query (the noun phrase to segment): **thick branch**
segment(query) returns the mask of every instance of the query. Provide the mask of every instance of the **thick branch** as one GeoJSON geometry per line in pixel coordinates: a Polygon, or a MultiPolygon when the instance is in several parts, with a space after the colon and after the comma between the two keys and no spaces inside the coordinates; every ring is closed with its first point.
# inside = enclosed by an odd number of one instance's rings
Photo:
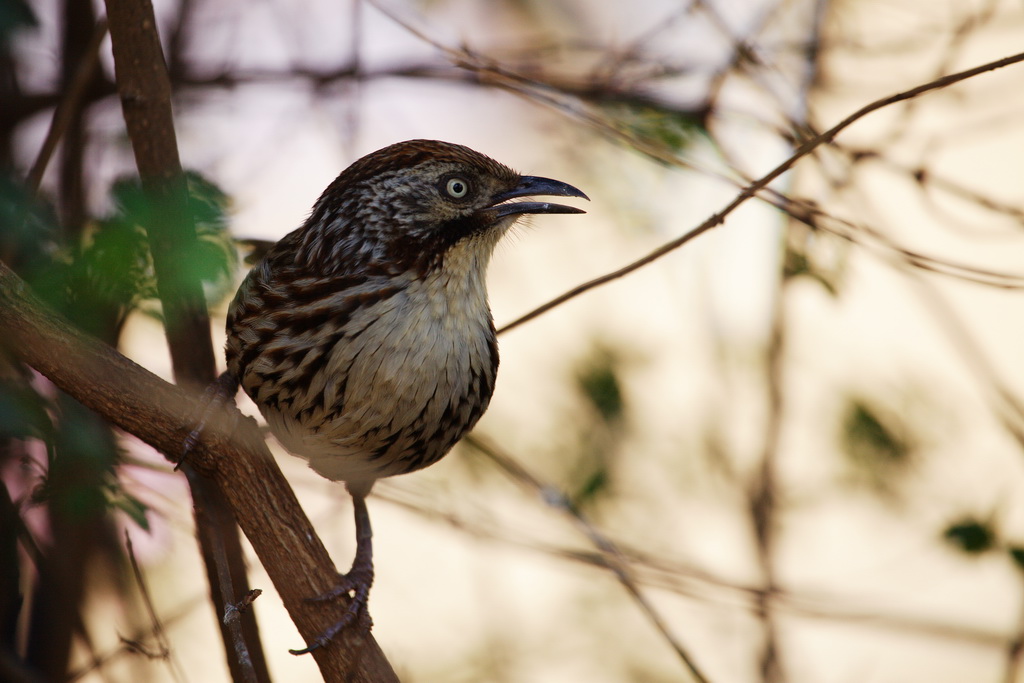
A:
{"type": "MultiPolygon", "coordinates": [[[[193,424],[196,398],[176,386],[170,385],[107,346],[81,333],[38,301],[19,278],[4,265],[0,263],[0,328],[11,353],[44,375],[70,395],[111,422],[165,453],[177,453],[193,424]]],[[[213,424],[204,434],[204,441],[189,455],[189,463],[216,481],[275,586],[303,639],[308,643],[336,621],[341,607],[307,602],[308,598],[331,590],[337,575],[329,556],[253,424],[242,419],[231,438],[213,424]]],[[[312,653],[327,681],[385,682],[398,680],[373,637],[347,633],[347,637],[312,653]]]]}
{"type": "MultiPolygon", "coordinates": [[[[198,277],[187,267],[198,240],[188,206],[187,191],[178,152],[170,98],[171,89],[151,3],[147,0],[106,0],[116,75],[124,116],[143,187],[154,206],[147,229],[174,375],[178,383],[187,386],[204,386],[215,380],[216,368],[204,295],[198,277]]],[[[248,581],[238,527],[220,490],[185,464],[184,468],[194,503],[196,531],[211,590],[211,598],[221,632],[233,680],[254,683],[270,680],[254,613],[249,613],[240,619],[226,620],[231,605],[248,593],[248,581]]]]}
{"type": "Polygon", "coordinates": [[[211,344],[198,342],[209,337],[209,323],[201,285],[180,257],[196,240],[195,229],[188,211],[187,191],[178,152],[171,107],[171,89],[150,3],[136,0],[106,0],[117,82],[125,121],[142,184],[151,200],[159,204],[151,215],[152,224],[147,226],[176,380],[180,384],[197,381],[201,387],[214,381],[215,361],[211,344]]]}

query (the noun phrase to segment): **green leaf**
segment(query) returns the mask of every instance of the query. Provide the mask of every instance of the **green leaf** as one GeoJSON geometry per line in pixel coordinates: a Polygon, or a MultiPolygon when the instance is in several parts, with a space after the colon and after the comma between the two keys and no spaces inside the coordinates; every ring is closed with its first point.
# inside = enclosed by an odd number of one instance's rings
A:
{"type": "Polygon", "coordinates": [[[583,396],[607,424],[620,421],[624,413],[624,399],[619,378],[618,360],[614,354],[606,350],[598,349],[577,372],[576,378],[578,386],[583,396]]]}
{"type": "Polygon", "coordinates": [[[1011,560],[1019,570],[1024,570],[1024,548],[1015,545],[1009,547],[1008,550],[1011,560]]]}
{"type": "Polygon", "coordinates": [[[118,458],[115,439],[108,425],[89,410],[69,397],[63,396],[56,401],[59,418],[44,482],[34,491],[34,500],[48,504],[52,513],[67,519],[82,520],[94,518],[104,513],[107,505],[105,490],[113,474],[118,458]]]}
{"type": "Polygon", "coordinates": [[[48,441],[53,435],[53,424],[47,411],[45,400],[28,386],[4,381],[0,386],[0,438],[41,438],[48,441]]]}
{"type": "MultiPolygon", "coordinates": [[[[110,216],[97,223],[75,259],[75,285],[70,289],[86,308],[100,306],[117,311],[123,317],[126,313],[158,298],[157,283],[146,225],[150,225],[155,208],[136,177],[116,180],[110,191],[115,210],[110,216]]],[[[182,277],[202,283],[208,301],[219,301],[231,291],[238,259],[236,250],[228,230],[228,196],[214,184],[195,172],[187,172],[188,200],[197,238],[188,252],[177,255],[182,277]]]]}
{"type": "Polygon", "coordinates": [[[610,484],[610,474],[606,467],[599,466],[599,468],[590,473],[584,481],[570,494],[569,498],[574,509],[580,509],[595,501],[608,491],[610,484]]]}
{"type": "Polygon", "coordinates": [[[841,450],[850,466],[854,481],[871,489],[875,493],[889,498],[894,501],[899,498],[901,480],[916,462],[917,447],[902,417],[895,411],[861,398],[854,397],[849,400],[842,419],[839,437],[841,450]]]}
{"type": "Polygon", "coordinates": [[[996,545],[997,535],[990,523],[972,519],[965,519],[949,525],[943,534],[945,540],[963,552],[972,555],[977,555],[991,550],[996,545]]]}
{"type": "Polygon", "coordinates": [[[150,531],[150,527],[146,513],[150,510],[146,505],[136,498],[127,493],[118,485],[114,485],[108,489],[108,504],[113,508],[123,512],[142,529],[146,531],[150,531]]]}
{"type": "Polygon", "coordinates": [[[24,278],[31,280],[39,270],[49,266],[53,259],[52,254],[56,250],[57,222],[56,213],[52,205],[36,197],[20,180],[0,171],[0,227],[0,259],[24,278]]]}
{"type": "Polygon", "coordinates": [[[238,264],[238,255],[233,238],[229,231],[228,211],[230,206],[230,198],[219,187],[196,171],[187,171],[185,175],[187,183],[189,208],[195,228],[197,240],[192,251],[183,255],[182,263],[188,270],[187,277],[202,282],[207,300],[211,302],[219,301],[234,291],[234,274],[238,264]]]}
{"type": "Polygon", "coordinates": [[[697,112],[657,106],[652,103],[641,103],[616,101],[604,104],[604,110],[611,116],[613,125],[629,134],[649,143],[656,143],[674,153],[679,153],[690,147],[697,138],[707,133],[702,116],[697,112]]]}
{"type": "Polygon", "coordinates": [[[13,35],[19,30],[38,26],[38,21],[28,4],[23,0],[0,0],[0,45],[8,43],[13,35]]]}
{"type": "Polygon", "coordinates": [[[843,424],[844,445],[847,453],[854,462],[870,468],[898,466],[906,463],[911,453],[910,445],[900,432],[890,416],[883,417],[882,413],[865,401],[855,398],[850,401],[843,424]]]}
{"type": "Polygon", "coordinates": [[[838,296],[838,289],[833,277],[820,270],[804,252],[791,247],[786,250],[784,257],[783,274],[785,278],[805,277],[819,284],[833,297],[838,296]]]}

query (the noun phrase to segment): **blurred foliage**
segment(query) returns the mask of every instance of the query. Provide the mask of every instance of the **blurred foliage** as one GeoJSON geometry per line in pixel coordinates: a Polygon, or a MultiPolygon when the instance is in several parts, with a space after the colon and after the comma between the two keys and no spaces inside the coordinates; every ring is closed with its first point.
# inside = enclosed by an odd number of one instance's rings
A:
{"type": "MultiPolygon", "coordinates": [[[[46,534],[31,541],[38,546],[32,599],[23,599],[21,582],[9,582],[0,602],[9,606],[0,617],[25,625],[30,646],[25,661],[41,671],[64,671],[72,634],[81,619],[75,597],[85,591],[85,572],[60,571],[67,567],[83,567],[98,555],[106,555],[114,568],[121,567],[119,546],[103,541],[112,537],[112,513],[121,513],[148,531],[147,507],[127,490],[118,476],[124,459],[111,426],[76,401],[37,378],[29,370],[0,356],[0,456],[21,462],[22,467],[8,470],[28,495],[10,504],[14,516],[30,508],[45,508],[46,534]]],[[[158,284],[146,227],[160,205],[146,195],[137,179],[120,179],[111,186],[108,215],[89,221],[80,232],[60,228],[54,208],[11,177],[0,177],[0,257],[32,287],[36,294],[80,329],[117,347],[126,319],[135,310],[159,316],[158,284]]],[[[187,175],[189,205],[198,239],[193,251],[176,256],[187,275],[201,280],[208,296],[217,300],[227,294],[232,284],[238,257],[227,228],[228,197],[214,184],[192,172],[187,175]]],[[[15,533],[24,523],[0,529],[0,546],[9,547],[20,542],[15,533]]]]}
{"type": "Polygon", "coordinates": [[[1024,571],[1024,547],[1013,545],[1008,550],[1011,559],[1018,570],[1024,571]]]}
{"type": "Polygon", "coordinates": [[[52,260],[57,247],[58,232],[56,212],[51,204],[35,197],[20,180],[8,174],[0,173],[0,260],[24,277],[47,267],[52,260]]]}
{"type": "MultiPolygon", "coordinates": [[[[111,190],[112,213],[90,223],[82,236],[73,243],[57,248],[53,257],[22,273],[41,297],[85,331],[114,344],[129,313],[140,309],[152,315],[159,315],[157,281],[145,227],[151,219],[155,204],[146,197],[137,178],[116,180],[111,190]]],[[[209,299],[217,302],[229,293],[237,264],[237,254],[227,228],[228,197],[216,186],[195,172],[187,175],[189,191],[189,206],[196,227],[197,241],[193,252],[181,256],[181,264],[191,276],[200,280],[209,299]]]]}
{"type": "Polygon", "coordinates": [[[573,509],[582,509],[597,502],[600,498],[610,493],[611,475],[606,461],[595,459],[591,461],[592,471],[585,474],[583,479],[573,481],[573,488],[568,498],[573,509]]]}
{"type": "MultiPolygon", "coordinates": [[[[237,253],[228,230],[229,198],[220,188],[197,172],[189,171],[186,175],[189,211],[195,227],[197,240],[193,252],[182,254],[181,260],[186,269],[184,277],[201,281],[208,298],[215,300],[222,298],[233,281],[234,271],[237,264],[237,253]]],[[[113,214],[99,223],[97,233],[112,230],[124,237],[125,244],[133,247],[132,253],[140,259],[138,283],[145,293],[155,297],[155,277],[144,226],[151,224],[153,211],[160,211],[160,204],[147,196],[135,177],[120,179],[114,183],[111,194],[115,208],[113,214]]]]}
{"type": "MultiPolygon", "coordinates": [[[[117,180],[110,190],[111,213],[90,223],[81,235],[67,235],[58,228],[55,209],[9,177],[0,177],[0,256],[24,278],[41,298],[80,328],[110,344],[117,345],[124,322],[132,311],[158,312],[157,281],[145,226],[154,209],[136,178],[117,180]]],[[[119,509],[146,529],[145,507],[121,488],[115,472],[121,457],[110,429],[73,400],[59,393],[54,400],[38,392],[26,373],[6,372],[0,386],[0,439],[39,439],[47,445],[48,465],[44,481],[33,491],[33,501],[73,517],[95,515],[107,509],[119,509]]],[[[216,185],[195,173],[188,173],[189,203],[199,242],[193,252],[182,257],[194,275],[204,283],[207,292],[218,299],[229,293],[238,259],[227,225],[228,197],[216,185]]]]}
{"type": "Polygon", "coordinates": [[[107,507],[121,511],[139,527],[148,532],[150,527],[147,515],[148,509],[146,505],[126,491],[115,479],[103,487],[107,507]]]}
{"type": "Polygon", "coordinates": [[[975,555],[984,553],[994,548],[997,542],[997,533],[992,523],[971,518],[966,518],[949,525],[942,534],[945,540],[952,545],[966,554],[975,555]]]}
{"type": "Polygon", "coordinates": [[[603,110],[615,127],[647,144],[652,144],[666,149],[674,154],[678,154],[686,150],[700,137],[709,137],[706,129],[703,115],[695,112],[658,107],[643,103],[614,101],[604,103],[603,110]]]}
{"type": "Polygon", "coordinates": [[[896,416],[862,398],[851,398],[848,403],[842,422],[840,441],[843,453],[856,470],[874,488],[881,493],[891,494],[895,492],[896,480],[912,463],[915,449],[907,433],[907,429],[896,416]]]}
{"type": "Polygon", "coordinates": [[[105,489],[116,485],[116,468],[119,459],[113,436],[108,427],[85,408],[68,397],[62,396],[58,403],[58,424],[52,448],[48,452],[48,465],[43,482],[33,493],[33,503],[47,503],[51,513],[73,520],[99,516],[107,509],[105,489]]]}
{"type": "Polygon", "coordinates": [[[619,376],[620,372],[617,360],[611,352],[601,349],[582,367],[578,370],[576,378],[577,384],[584,399],[598,414],[603,421],[608,424],[618,423],[622,418],[624,411],[624,403],[619,376]]]}
{"type": "Polygon", "coordinates": [[[186,173],[189,206],[195,226],[197,238],[196,250],[192,256],[194,276],[203,284],[207,302],[216,303],[235,292],[235,273],[239,263],[237,247],[229,230],[229,212],[231,205],[229,196],[215,184],[197,172],[190,171],[186,173]]]}
{"type": "Polygon", "coordinates": [[[1004,552],[1013,565],[1020,571],[1024,572],[1024,547],[1006,542],[992,517],[986,520],[972,515],[965,515],[956,521],[949,524],[942,534],[943,539],[955,549],[969,556],[979,556],[995,551],[1004,552]]]}
{"type": "Polygon", "coordinates": [[[13,34],[22,29],[36,27],[38,22],[29,5],[23,0],[0,0],[0,47],[9,42],[13,34]]]}
{"type": "Polygon", "coordinates": [[[819,284],[833,297],[838,296],[839,292],[835,276],[827,273],[821,269],[808,256],[806,252],[790,247],[785,250],[783,268],[783,278],[790,278],[805,277],[819,284]]]}
{"type": "Polygon", "coordinates": [[[818,284],[830,295],[834,297],[839,295],[846,250],[838,247],[839,240],[823,235],[822,231],[792,219],[785,232],[785,242],[783,260],[783,277],[787,279],[798,278],[806,278],[818,284]]]}
{"type": "MultiPolygon", "coordinates": [[[[3,511],[9,521],[0,526],[0,553],[31,545],[32,580],[21,580],[21,560],[0,569],[0,626],[10,625],[0,643],[0,650],[14,652],[10,644],[22,640],[26,666],[41,672],[42,680],[62,680],[74,637],[82,622],[80,597],[88,591],[85,567],[104,556],[115,572],[122,566],[119,545],[112,543],[115,515],[122,515],[148,531],[147,507],[126,488],[120,476],[124,458],[113,430],[97,415],[0,352],[0,466],[4,466],[3,511]],[[29,526],[22,518],[29,510],[46,524],[29,526]]],[[[145,193],[137,179],[120,179],[110,188],[107,214],[87,220],[82,227],[61,226],[55,206],[12,174],[0,171],[0,260],[15,271],[42,300],[76,326],[111,346],[118,346],[126,319],[135,311],[159,316],[158,285],[147,228],[161,205],[145,193]]],[[[228,196],[214,184],[196,173],[186,174],[189,208],[198,239],[189,253],[174,254],[180,275],[201,280],[208,298],[218,301],[231,291],[238,258],[228,230],[228,196]]],[[[6,39],[15,25],[30,25],[31,15],[18,14],[20,3],[0,0],[0,39],[6,39]]]]}
{"type": "Polygon", "coordinates": [[[27,385],[20,381],[9,380],[0,382],[0,440],[37,438],[50,443],[54,436],[54,425],[49,412],[50,403],[27,385]]]}
{"type": "Polygon", "coordinates": [[[576,465],[568,498],[572,507],[579,508],[596,503],[599,499],[609,494],[613,480],[613,464],[622,436],[625,411],[625,401],[621,385],[622,368],[619,356],[607,348],[599,346],[577,366],[574,382],[590,419],[581,423],[578,437],[581,445],[579,459],[576,465]]]}

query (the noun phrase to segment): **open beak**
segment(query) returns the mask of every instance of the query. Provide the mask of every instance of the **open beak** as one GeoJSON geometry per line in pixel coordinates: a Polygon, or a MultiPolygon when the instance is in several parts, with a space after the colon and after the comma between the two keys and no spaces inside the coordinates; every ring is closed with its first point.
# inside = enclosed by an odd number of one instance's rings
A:
{"type": "Polygon", "coordinates": [[[564,205],[546,202],[507,202],[522,197],[545,196],[577,197],[589,200],[587,196],[580,190],[568,184],[548,178],[529,176],[521,176],[519,184],[512,190],[493,196],[491,208],[496,211],[498,218],[518,214],[539,214],[543,213],[558,214],[577,214],[586,212],[577,208],[564,205]]]}

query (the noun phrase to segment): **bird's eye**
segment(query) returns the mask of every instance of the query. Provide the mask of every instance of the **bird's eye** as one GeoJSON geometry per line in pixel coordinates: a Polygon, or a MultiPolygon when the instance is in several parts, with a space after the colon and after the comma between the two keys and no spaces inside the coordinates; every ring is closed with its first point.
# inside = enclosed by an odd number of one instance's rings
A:
{"type": "Polygon", "coordinates": [[[453,177],[448,179],[445,185],[445,190],[448,195],[455,199],[461,199],[466,197],[469,191],[469,182],[459,177],[453,177]]]}

